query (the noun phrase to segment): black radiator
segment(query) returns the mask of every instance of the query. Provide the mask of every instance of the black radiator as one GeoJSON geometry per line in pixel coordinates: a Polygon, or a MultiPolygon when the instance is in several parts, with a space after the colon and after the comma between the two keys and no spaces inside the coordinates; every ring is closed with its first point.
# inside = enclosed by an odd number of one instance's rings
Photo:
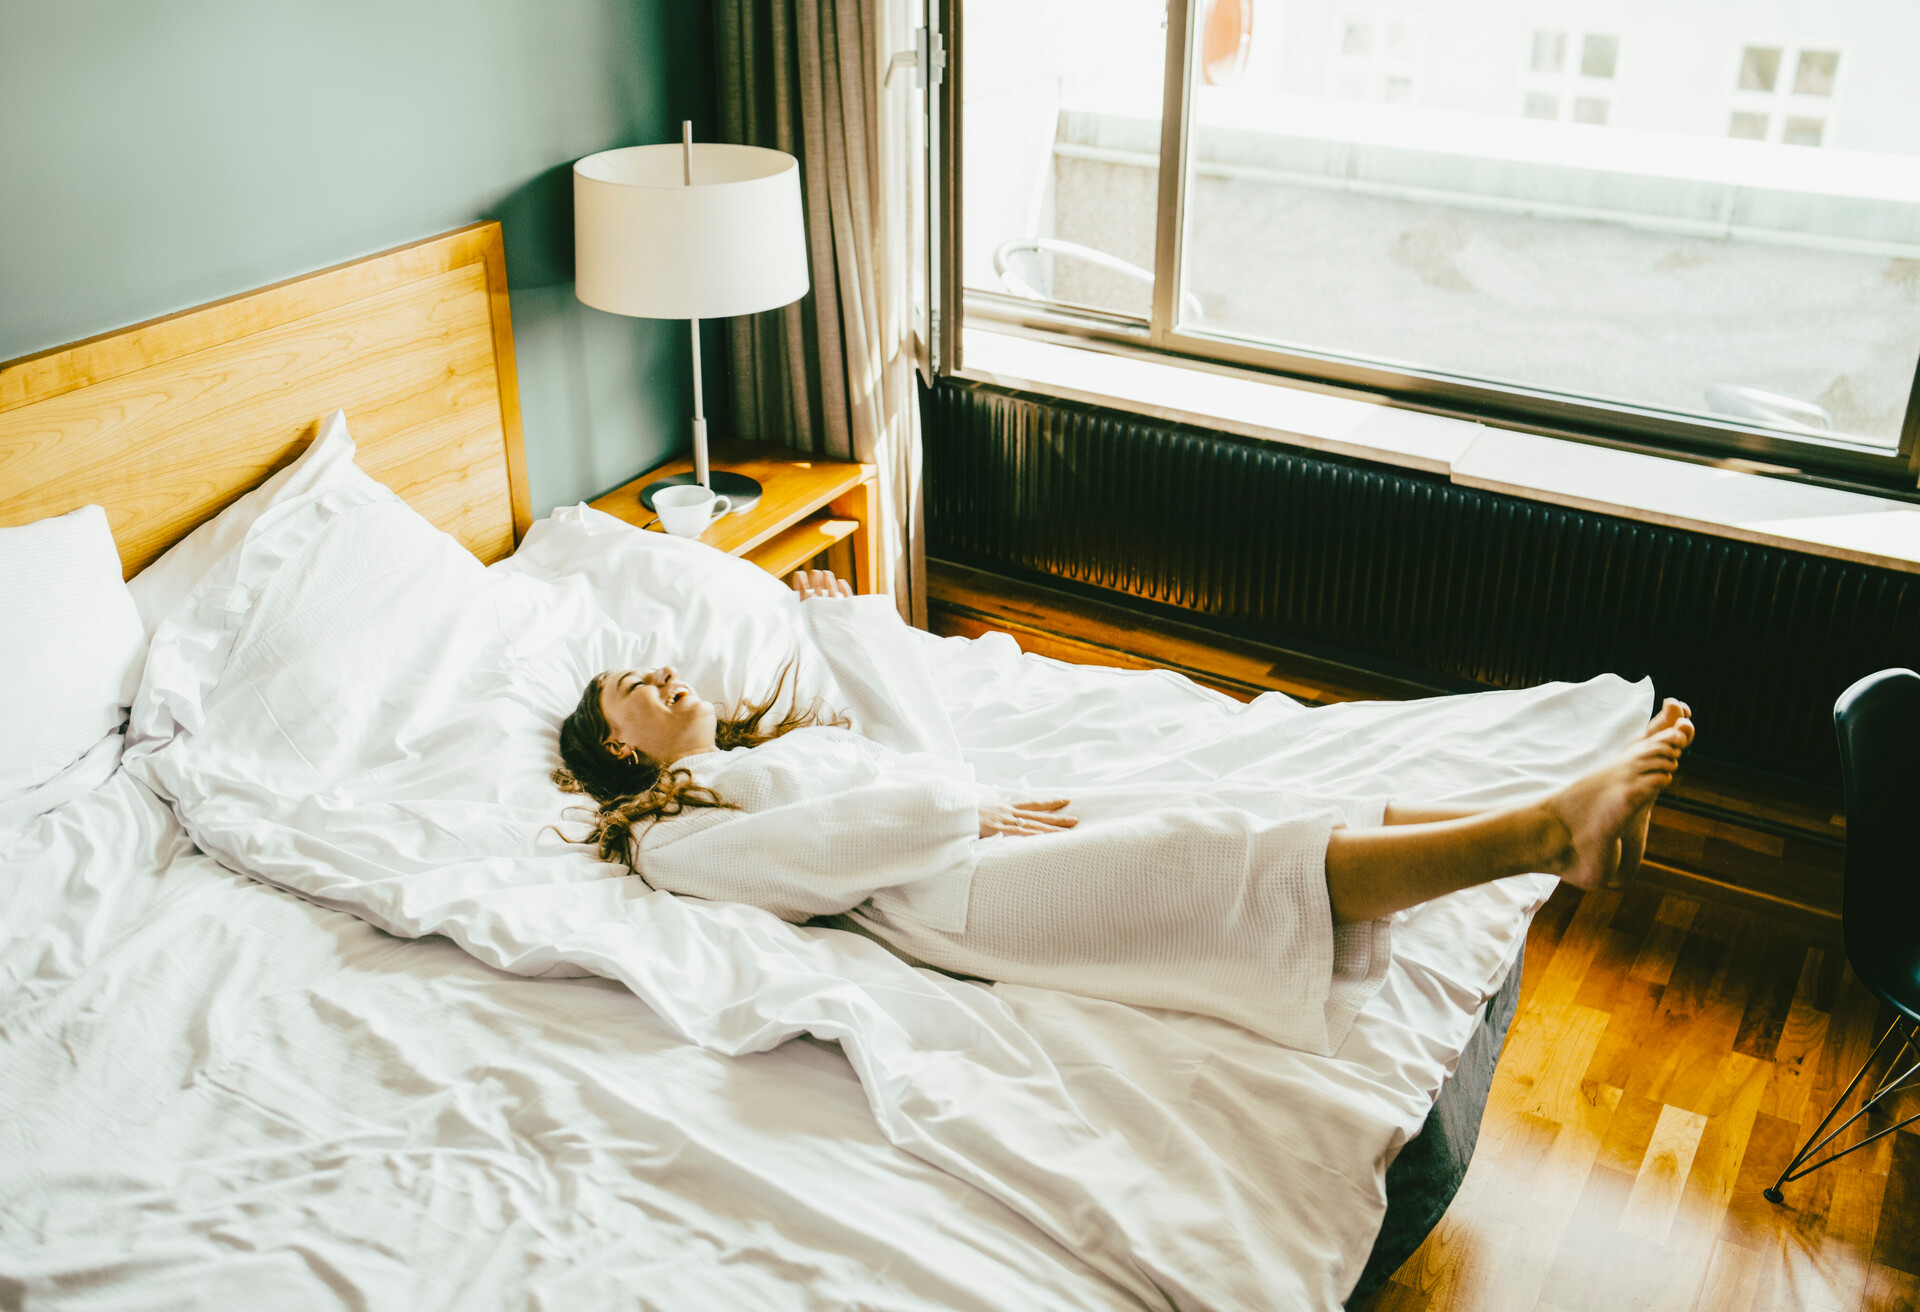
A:
{"type": "Polygon", "coordinates": [[[1700,720],[1699,755],[1830,789],[1839,786],[1830,707],[1851,680],[1886,665],[1920,666],[1920,577],[1468,489],[1434,477],[982,386],[944,381],[923,394],[928,554],[1003,572],[1038,574],[1179,611],[1182,619],[1290,649],[1421,676],[1440,687],[1516,687],[1607,672],[1654,679],[1660,693],[1688,699],[1700,720]]]}

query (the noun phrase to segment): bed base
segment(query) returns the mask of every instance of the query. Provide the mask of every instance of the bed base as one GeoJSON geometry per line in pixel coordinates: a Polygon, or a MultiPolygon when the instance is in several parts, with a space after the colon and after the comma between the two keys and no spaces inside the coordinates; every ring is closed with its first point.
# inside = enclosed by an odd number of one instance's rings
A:
{"type": "Polygon", "coordinates": [[[1479,1026],[1463,1052],[1454,1074],[1444,1085],[1421,1132],[1403,1148],[1386,1173],[1388,1207],[1381,1231],[1347,1306],[1358,1307],[1404,1265],[1438,1223],[1460,1187],[1470,1165],[1498,1060],[1519,1004],[1524,958],[1524,942],[1501,988],[1483,1007],[1479,1026]]]}

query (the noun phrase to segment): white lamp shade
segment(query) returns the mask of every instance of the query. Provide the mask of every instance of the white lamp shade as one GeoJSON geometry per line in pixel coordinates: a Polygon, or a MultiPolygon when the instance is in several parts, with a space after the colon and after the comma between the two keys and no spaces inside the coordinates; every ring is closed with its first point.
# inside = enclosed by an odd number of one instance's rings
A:
{"type": "Polygon", "coordinates": [[[754,147],[708,143],[693,145],[692,185],[686,184],[684,147],[680,144],[633,147],[594,154],[575,163],[576,293],[581,301],[604,311],[638,317],[670,319],[711,319],[762,311],[791,303],[807,293],[809,280],[797,160],[782,152],[754,147]]]}

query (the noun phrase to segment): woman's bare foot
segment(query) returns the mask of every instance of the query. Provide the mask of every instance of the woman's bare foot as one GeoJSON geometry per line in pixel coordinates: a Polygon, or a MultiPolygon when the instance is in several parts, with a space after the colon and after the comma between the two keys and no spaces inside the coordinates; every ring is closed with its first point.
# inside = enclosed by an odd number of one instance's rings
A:
{"type": "MultiPolygon", "coordinates": [[[[1616,870],[1605,882],[1610,888],[1623,885],[1635,876],[1643,858],[1655,800],[1650,800],[1630,818],[1621,836],[1619,861],[1616,870]]],[[[1675,699],[1667,698],[1643,731],[1642,740],[1649,739],[1670,729],[1679,729],[1683,734],[1682,749],[1689,745],[1694,733],[1689,706],[1675,699]]]]}
{"type": "MultiPolygon", "coordinates": [[[[1646,819],[1658,794],[1671,782],[1682,752],[1692,736],[1691,722],[1682,714],[1664,728],[1653,729],[1612,764],[1595,770],[1541,803],[1563,837],[1557,847],[1557,857],[1544,868],[1578,887],[1591,890],[1614,878],[1622,869],[1630,840],[1636,866],[1644,848],[1646,819]]],[[[1661,717],[1671,713],[1663,706],[1661,717]]]]}

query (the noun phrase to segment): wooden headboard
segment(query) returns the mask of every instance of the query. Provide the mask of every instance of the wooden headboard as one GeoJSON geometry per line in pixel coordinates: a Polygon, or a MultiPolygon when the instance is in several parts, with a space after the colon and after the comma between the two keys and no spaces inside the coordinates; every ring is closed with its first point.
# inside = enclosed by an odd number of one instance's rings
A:
{"type": "Polygon", "coordinates": [[[332,409],[345,409],[361,467],[488,563],[510,553],[530,521],[501,229],[489,221],[0,366],[0,526],[22,524],[92,503],[107,511],[128,577],[302,451],[332,409]]]}

